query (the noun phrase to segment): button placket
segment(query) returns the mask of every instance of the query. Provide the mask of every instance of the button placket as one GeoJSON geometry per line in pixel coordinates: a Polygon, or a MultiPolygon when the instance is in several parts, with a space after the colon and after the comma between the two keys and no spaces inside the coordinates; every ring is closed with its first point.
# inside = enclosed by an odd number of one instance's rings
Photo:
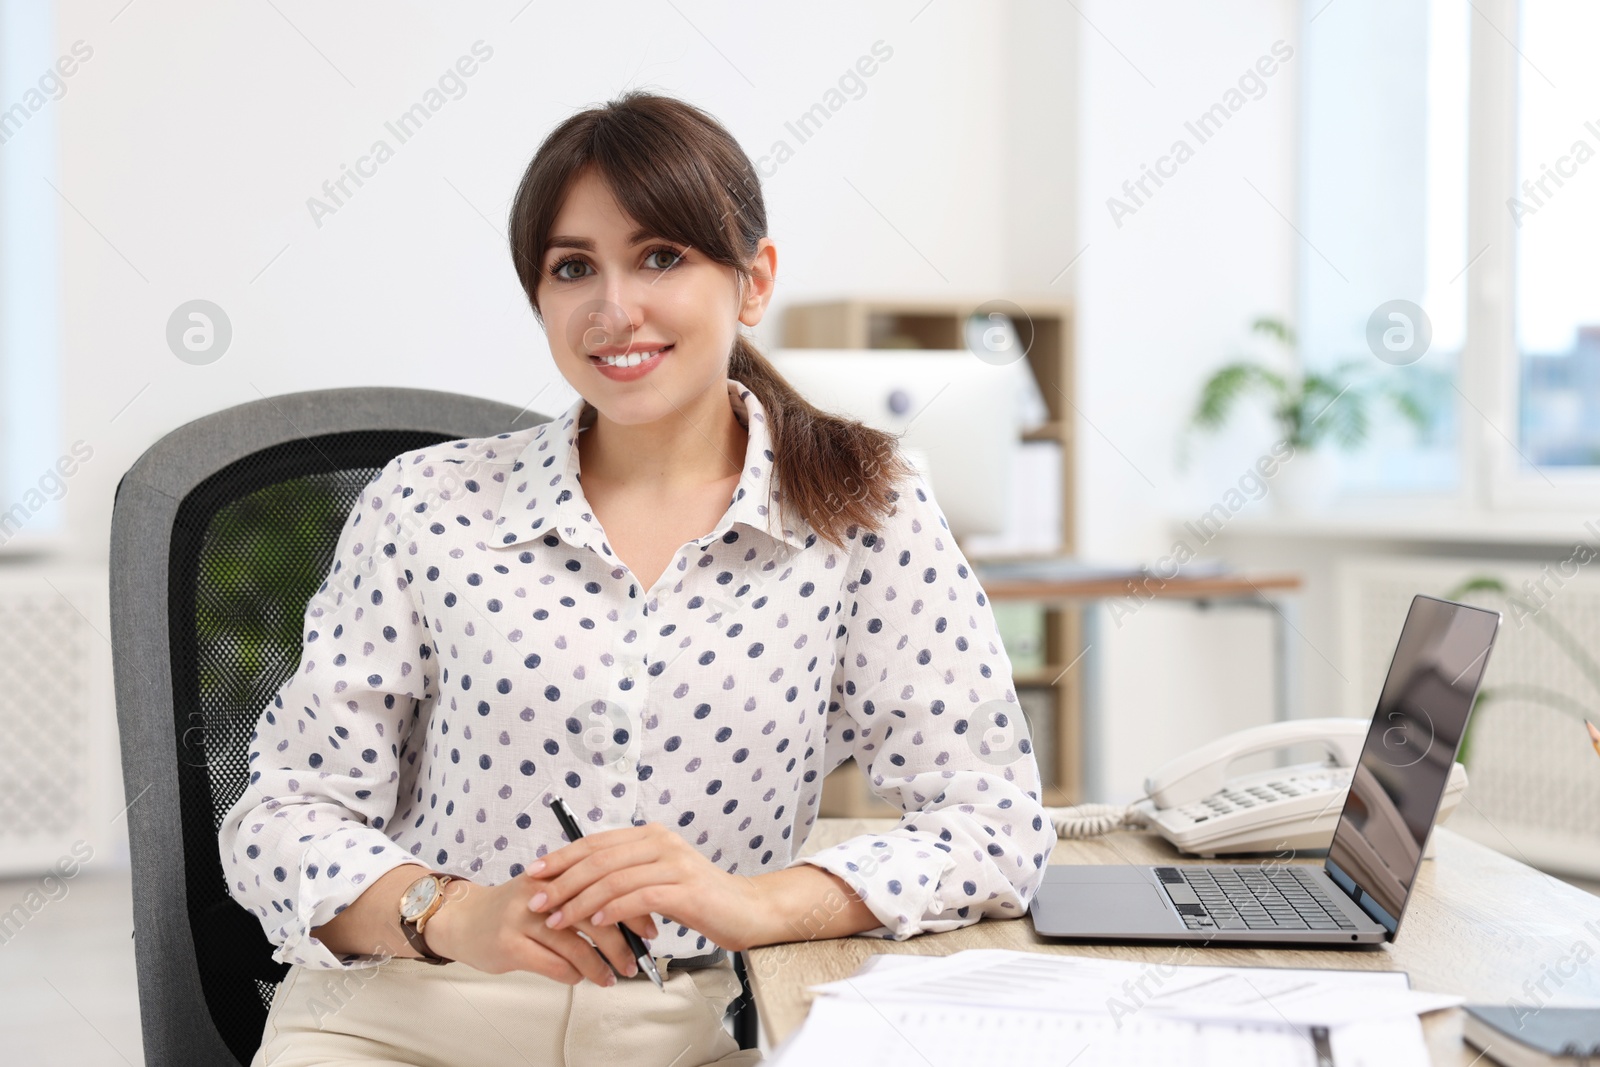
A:
{"type": "Polygon", "coordinates": [[[628,739],[608,768],[616,785],[620,785],[624,797],[634,786],[634,772],[642,727],[644,684],[647,676],[638,663],[639,652],[634,651],[625,637],[632,631],[637,647],[643,645],[643,600],[638,596],[636,580],[630,575],[626,579],[629,585],[624,611],[619,614],[618,638],[614,650],[613,690],[625,695],[618,701],[623,710],[628,739]],[[629,683],[627,689],[620,688],[623,682],[629,683]]]}
{"type": "Polygon", "coordinates": [[[644,599],[636,598],[630,601],[631,607],[627,620],[628,628],[634,631],[637,644],[634,653],[626,658],[631,667],[630,678],[632,685],[629,692],[633,697],[630,706],[629,744],[619,763],[620,770],[628,777],[632,778],[641,744],[648,688],[651,679],[648,673],[648,640],[644,627],[644,599]]]}
{"type": "MultiPolygon", "coordinates": [[[[653,591],[640,598],[630,622],[636,627],[638,634],[638,646],[633,662],[636,666],[634,693],[638,712],[634,729],[630,737],[630,749],[634,755],[634,761],[629,770],[635,797],[635,822],[646,821],[644,790],[638,788],[637,764],[643,762],[644,738],[652,688],[658,677],[651,674],[652,658],[659,643],[659,603],[654,614],[646,614],[655,595],[653,591]]],[[[657,585],[661,584],[674,569],[670,563],[657,585]]]]}

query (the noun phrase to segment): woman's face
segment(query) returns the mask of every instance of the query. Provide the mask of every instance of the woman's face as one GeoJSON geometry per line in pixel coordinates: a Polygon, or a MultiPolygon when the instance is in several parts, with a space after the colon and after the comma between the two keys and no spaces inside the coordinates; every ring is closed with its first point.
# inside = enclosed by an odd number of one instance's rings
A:
{"type": "MultiPolygon", "coordinates": [[[[553,224],[536,292],[553,357],[565,380],[608,419],[621,424],[645,424],[692,408],[713,388],[721,395],[739,322],[756,325],[770,296],[770,267],[765,283],[745,284],[743,300],[735,270],[709,260],[693,248],[647,234],[621,207],[591,167],[578,174],[553,224]],[[628,356],[616,367],[602,366],[600,357],[628,356]]],[[[775,263],[769,241],[763,240],[756,265],[775,263]]]]}

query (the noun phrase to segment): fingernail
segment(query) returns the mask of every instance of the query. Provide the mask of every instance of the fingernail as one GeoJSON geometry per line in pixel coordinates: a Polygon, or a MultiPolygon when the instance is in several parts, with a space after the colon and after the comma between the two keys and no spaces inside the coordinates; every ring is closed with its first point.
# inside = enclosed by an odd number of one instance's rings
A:
{"type": "Polygon", "coordinates": [[[615,974],[608,971],[604,979],[604,985],[609,987],[615,985],[617,981],[617,978],[615,974]]]}
{"type": "Polygon", "coordinates": [[[596,911],[589,922],[593,925],[600,925],[603,920],[603,911],[596,911]]]}
{"type": "Polygon", "coordinates": [[[628,960],[625,964],[624,969],[626,974],[630,977],[636,976],[639,972],[639,968],[635,960],[628,960]]]}
{"type": "Polygon", "coordinates": [[[544,869],[546,865],[545,860],[536,860],[526,868],[525,873],[529,875],[535,875],[544,869]]]}
{"type": "Polygon", "coordinates": [[[559,923],[562,917],[562,912],[558,910],[549,915],[546,921],[546,926],[553,928],[559,923]]]}
{"type": "Polygon", "coordinates": [[[528,903],[529,909],[536,912],[541,910],[548,899],[548,894],[541,891],[533,896],[528,903]]]}

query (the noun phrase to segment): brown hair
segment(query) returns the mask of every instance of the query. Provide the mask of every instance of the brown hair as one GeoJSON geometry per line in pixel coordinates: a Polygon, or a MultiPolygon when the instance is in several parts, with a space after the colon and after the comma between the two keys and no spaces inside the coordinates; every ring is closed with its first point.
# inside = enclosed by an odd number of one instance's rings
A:
{"type": "MultiPolygon", "coordinates": [[[[585,167],[593,166],[627,214],[658,237],[689,246],[711,261],[734,269],[747,282],[759,240],[767,234],[766,213],[758,177],[749,159],[728,131],[705,111],[673,98],[637,90],[566,119],[544,141],[524,172],[509,213],[509,244],[518,277],[542,326],[537,289],[551,228],[570,184],[585,167]]],[[[802,516],[821,538],[841,547],[853,524],[875,531],[897,496],[893,485],[916,471],[898,450],[897,436],[816,408],[790,385],[742,332],[731,350],[728,375],[750,388],[766,411],[783,516],[802,516]]]]}

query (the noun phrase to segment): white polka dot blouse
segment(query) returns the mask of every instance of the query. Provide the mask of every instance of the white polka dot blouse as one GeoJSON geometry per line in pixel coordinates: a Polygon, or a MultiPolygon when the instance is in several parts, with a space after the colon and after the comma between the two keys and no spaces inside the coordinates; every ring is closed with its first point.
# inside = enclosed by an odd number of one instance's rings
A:
{"type": "MultiPolygon", "coordinates": [[[[1000,745],[994,739],[1023,722],[991,606],[921,475],[905,483],[878,533],[852,526],[843,550],[802,529],[779,529],[772,446],[760,400],[729,378],[729,402],[749,436],[742,477],[718,527],[681,547],[653,588],[643,589],[608,544],[581,491],[577,443],[587,403],[528,430],[428,446],[396,456],[367,485],[341,531],[330,573],[305,608],[302,661],[261,713],[248,745],[248,787],[222,820],[218,842],[230,894],[261,920],[277,961],[330,969],[376,966],[381,957],[333,952],[311,934],[393,867],[413,862],[490,886],[519,875],[530,861],[568,843],[548,804],[559,794],[591,831],[656,822],[673,829],[722,870],[747,876],[809,862],[843,877],[883,925],[864,935],[897,939],[1025,913],[1056,838],[1041,803],[1038,764],[1024,736],[1000,745]],[[816,817],[824,776],[853,755],[875,793],[904,812],[895,827],[797,858],[816,817]]],[[[705,934],[658,917],[657,957],[690,957],[715,951],[705,934]]]]}

